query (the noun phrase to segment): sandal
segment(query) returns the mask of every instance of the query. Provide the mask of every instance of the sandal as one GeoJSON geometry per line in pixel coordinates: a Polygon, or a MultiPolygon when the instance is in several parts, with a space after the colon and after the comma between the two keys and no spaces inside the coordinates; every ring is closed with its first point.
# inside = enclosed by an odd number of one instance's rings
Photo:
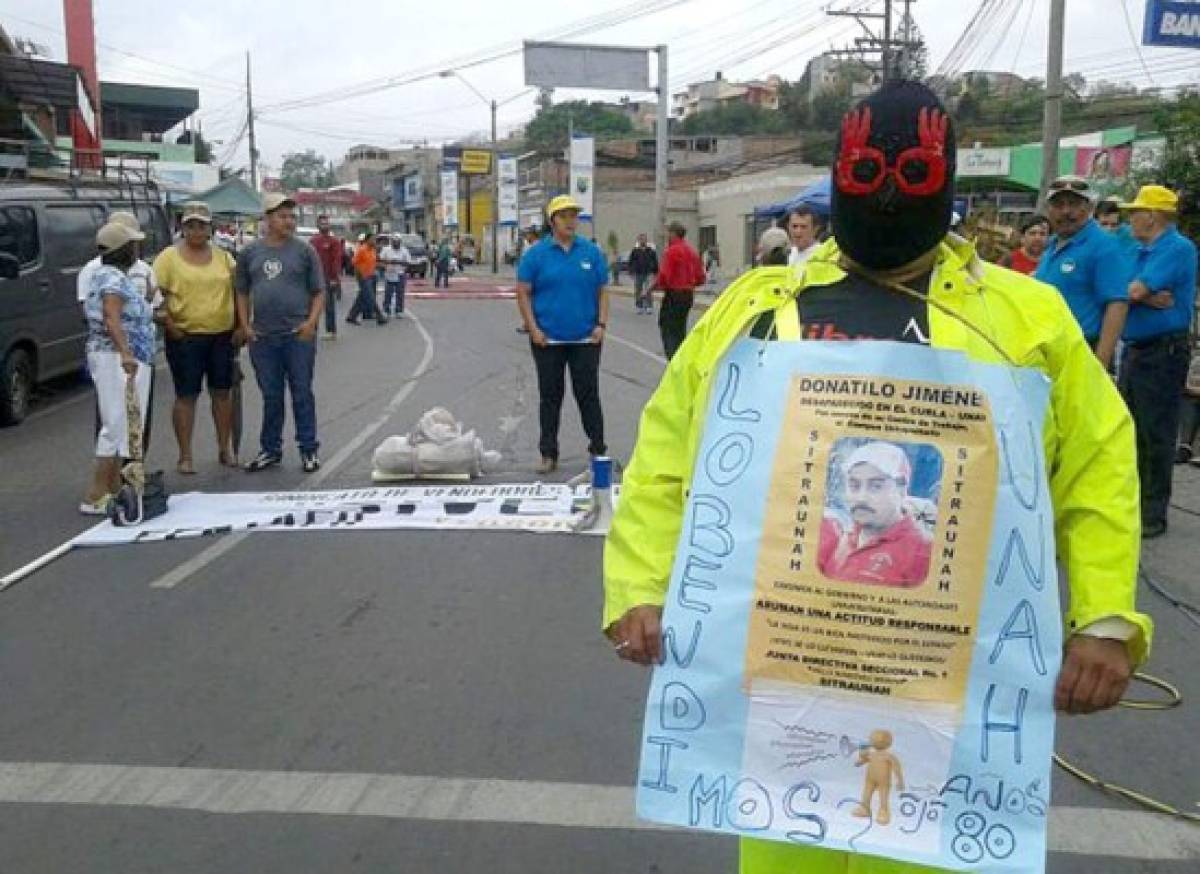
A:
{"type": "Polygon", "coordinates": [[[184,475],[194,475],[196,472],[192,460],[190,459],[180,459],[177,464],[177,472],[184,475]]]}
{"type": "Polygon", "coordinates": [[[235,468],[239,466],[238,460],[236,454],[231,451],[228,451],[219,453],[219,464],[226,467],[235,468]]]}

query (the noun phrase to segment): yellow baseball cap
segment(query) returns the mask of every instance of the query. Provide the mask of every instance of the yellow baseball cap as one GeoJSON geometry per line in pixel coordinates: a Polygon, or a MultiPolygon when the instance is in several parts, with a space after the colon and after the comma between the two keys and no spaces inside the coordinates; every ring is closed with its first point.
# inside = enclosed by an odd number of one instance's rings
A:
{"type": "Polygon", "coordinates": [[[578,212],[582,211],[580,206],[573,198],[568,195],[561,195],[552,199],[547,206],[546,210],[547,216],[552,217],[557,213],[562,211],[571,210],[578,212]]]}
{"type": "Polygon", "coordinates": [[[1178,208],[1178,194],[1163,186],[1154,184],[1142,186],[1133,202],[1119,204],[1121,208],[1127,210],[1135,210],[1142,209],[1175,213],[1178,208]]]}

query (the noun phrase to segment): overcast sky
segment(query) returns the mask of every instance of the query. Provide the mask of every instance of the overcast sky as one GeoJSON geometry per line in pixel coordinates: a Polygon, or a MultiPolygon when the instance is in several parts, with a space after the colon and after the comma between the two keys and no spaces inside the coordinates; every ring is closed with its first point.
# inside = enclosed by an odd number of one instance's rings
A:
{"type": "MultiPolygon", "coordinates": [[[[285,102],[453,67],[487,98],[507,102],[498,110],[501,132],[526,121],[533,113],[533,94],[526,91],[519,52],[477,66],[461,66],[463,61],[516,48],[523,39],[553,39],[590,22],[608,25],[569,38],[573,41],[642,46],[664,43],[669,47],[671,90],[721,71],[728,78],[754,78],[773,73],[796,80],[810,57],[862,34],[856,22],[824,16],[824,8],[871,7],[871,0],[603,0],[590,4],[550,4],[525,0],[456,0],[445,5],[390,2],[351,6],[307,0],[210,0],[206,4],[180,5],[132,0],[95,0],[100,74],[104,80],[199,87],[204,135],[224,143],[215,147],[219,157],[229,151],[244,117],[244,52],[251,52],[259,147],[265,163],[277,167],[284,152],[312,147],[336,161],[355,142],[398,147],[407,142],[439,142],[477,132],[487,136],[488,106],[458,79],[436,77],[354,98],[285,110],[285,102]]],[[[1129,29],[1140,40],[1145,0],[1067,0],[1067,69],[1094,79],[1126,80],[1143,87],[1197,81],[1200,52],[1144,48],[1139,59],[1129,29]]],[[[1002,11],[987,34],[966,57],[961,68],[1013,71],[1023,75],[1044,75],[1048,4],[1043,0],[991,0],[1002,11]]],[[[930,47],[931,71],[944,61],[983,0],[915,0],[912,12],[930,47]]],[[[0,0],[0,23],[10,35],[28,37],[46,46],[54,59],[65,59],[61,3],[0,0]]],[[[618,99],[617,92],[557,92],[555,98],[618,99]]],[[[248,151],[244,140],[227,159],[232,166],[245,166],[248,151]]]]}

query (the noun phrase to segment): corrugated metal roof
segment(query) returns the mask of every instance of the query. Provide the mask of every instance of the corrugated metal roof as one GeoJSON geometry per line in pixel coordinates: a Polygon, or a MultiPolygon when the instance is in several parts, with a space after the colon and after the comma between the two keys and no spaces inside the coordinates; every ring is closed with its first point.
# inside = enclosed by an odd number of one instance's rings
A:
{"type": "Polygon", "coordinates": [[[65,64],[41,60],[19,55],[0,55],[0,78],[4,79],[5,87],[19,100],[38,103],[47,103],[58,108],[71,108],[76,106],[78,73],[75,68],[65,64]]]}
{"type": "Polygon", "coordinates": [[[196,111],[199,106],[199,94],[198,89],[142,85],[144,84],[107,82],[101,81],[101,101],[103,105],[118,104],[141,108],[149,108],[169,110],[182,114],[181,118],[196,111]]]}

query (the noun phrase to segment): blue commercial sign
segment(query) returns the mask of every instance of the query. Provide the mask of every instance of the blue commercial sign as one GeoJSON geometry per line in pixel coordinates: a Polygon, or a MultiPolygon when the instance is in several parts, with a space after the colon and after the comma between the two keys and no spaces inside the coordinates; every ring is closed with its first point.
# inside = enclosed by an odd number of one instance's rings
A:
{"type": "Polygon", "coordinates": [[[404,211],[406,204],[404,179],[395,179],[392,183],[392,208],[399,211],[404,211]]]}
{"type": "Polygon", "coordinates": [[[1200,48],[1200,0],[1147,0],[1143,36],[1143,43],[1147,45],[1192,48],[1200,48]]]}

